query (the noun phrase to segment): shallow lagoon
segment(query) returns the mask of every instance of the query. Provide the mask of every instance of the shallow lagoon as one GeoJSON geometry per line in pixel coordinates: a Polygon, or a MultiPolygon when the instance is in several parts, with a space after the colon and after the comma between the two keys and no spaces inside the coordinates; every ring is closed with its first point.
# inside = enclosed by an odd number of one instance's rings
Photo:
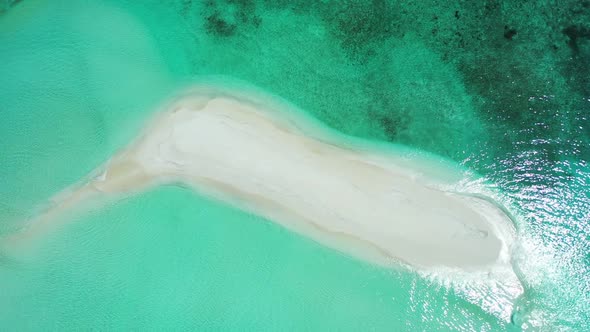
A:
{"type": "MultiPolygon", "coordinates": [[[[481,174],[504,194],[504,204],[517,214],[521,247],[517,249],[517,261],[526,293],[517,301],[514,316],[503,298],[470,296],[469,289],[427,279],[411,272],[384,270],[350,259],[256,217],[213,202],[186,189],[166,186],[82,215],[39,245],[38,251],[23,261],[4,256],[0,267],[2,326],[20,330],[100,328],[314,329],[425,329],[494,330],[557,326],[581,330],[588,308],[588,205],[588,87],[574,72],[584,72],[588,40],[577,39],[577,55],[568,44],[568,35],[553,35],[529,45],[526,37],[554,18],[540,16],[508,40],[501,26],[484,41],[477,42],[480,31],[468,21],[477,8],[462,8],[458,24],[452,6],[423,8],[390,4],[378,10],[397,23],[375,32],[370,28],[383,22],[367,20],[355,30],[355,18],[372,17],[373,6],[348,7],[329,3],[278,6],[271,4],[203,6],[187,3],[88,2],[75,5],[65,2],[22,1],[0,15],[0,92],[2,153],[0,157],[0,228],[4,234],[12,231],[56,192],[76,182],[133,138],[164,97],[204,75],[225,75],[244,80],[289,100],[333,128],[354,136],[400,143],[450,158],[481,174]],[[462,43],[451,32],[454,25],[463,36],[463,48],[444,46],[444,42],[462,43]],[[554,41],[559,49],[540,58],[534,54],[554,41]],[[440,31],[433,37],[431,25],[440,31]]],[[[509,3],[488,11],[516,26],[519,21],[509,15],[509,3]]],[[[571,23],[584,22],[583,18],[572,14],[571,23]]]]}

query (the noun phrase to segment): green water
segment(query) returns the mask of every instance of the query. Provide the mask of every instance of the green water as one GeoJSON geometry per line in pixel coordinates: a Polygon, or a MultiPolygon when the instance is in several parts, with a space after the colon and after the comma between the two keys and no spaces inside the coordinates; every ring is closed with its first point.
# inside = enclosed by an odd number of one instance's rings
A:
{"type": "Polygon", "coordinates": [[[292,102],[332,128],[354,136],[403,144],[450,158],[487,178],[503,195],[503,203],[516,214],[519,239],[514,261],[526,291],[516,302],[512,321],[504,319],[507,304],[493,293],[483,299],[447,283],[428,280],[410,272],[384,270],[353,260],[283,229],[273,223],[214,202],[180,187],[159,188],[79,215],[44,240],[32,255],[23,259],[0,256],[0,329],[5,330],[389,330],[488,330],[583,330],[590,325],[590,124],[590,36],[590,5],[582,1],[479,2],[445,1],[398,2],[390,1],[81,1],[0,1],[0,234],[14,231],[55,193],[82,178],[135,136],[161,99],[206,75],[223,75],[242,80],[292,102]]]}

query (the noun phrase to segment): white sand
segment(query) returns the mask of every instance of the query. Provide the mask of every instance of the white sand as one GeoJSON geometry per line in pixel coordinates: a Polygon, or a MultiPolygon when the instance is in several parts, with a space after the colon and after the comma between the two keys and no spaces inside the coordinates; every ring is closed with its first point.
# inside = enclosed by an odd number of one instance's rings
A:
{"type": "Polygon", "coordinates": [[[210,86],[200,86],[171,102],[158,114],[138,139],[78,184],[55,196],[51,206],[29,222],[29,226],[9,237],[0,239],[0,254],[11,253],[20,257],[52,228],[70,219],[63,215],[105,197],[113,199],[160,184],[175,183],[191,186],[202,193],[267,218],[320,243],[355,257],[388,267],[405,265],[427,278],[455,285],[454,290],[468,301],[506,321],[510,320],[514,301],[524,291],[511,265],[511,250],[515,236],[512,222],[481,185],[480,179],[471,177],[461,168],[406,150],[350,138],[328,129],[291,106],[263,94],[238,92],[210,86]]]}
{"type": "Polygon", "coordinates": [[[484,200],[456,193],[456,189],[464,177],[461,172],[439,168],[365,146],[341,139],[289,107],[257,97],[232,94],[211,88],[201,87],[177,99],[158,115],[137,141],[109,161],[90,181],[59,196],[53,209],[27,231],[37,232],[50,222],[49,216],[70,208],[93,193],[125,193],[161,183],[180,182],[193,186],[198,191],[265,217],[328,246],[359,258],[383,265],[388,265],[404,262],[414,267],[426,269],[442,267],[470,271],[487,271],[499,266],[509,266],[509,253],[513,232],[510,220],[498,208],[484,200]]]}

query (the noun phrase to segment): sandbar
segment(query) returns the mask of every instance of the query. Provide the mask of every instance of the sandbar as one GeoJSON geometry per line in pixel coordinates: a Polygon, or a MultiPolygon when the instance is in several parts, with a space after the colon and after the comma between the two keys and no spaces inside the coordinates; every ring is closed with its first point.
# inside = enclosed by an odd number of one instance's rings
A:
{"type": "MultiPolygon", "coordinates": [[[[509,266],[514,231],[511,219],[492,201],[465,193],[459,189],[468,176],[464,172],[426,164],[422,161],[374,147],[370,144],[334,134],[293,107],[267,96],[243,93],[210,86],[199,86],[191,89],[169,101],[144,129],[138,138],[94,172],[92,176],[55,197],[53,207],[37,222],[40,229],[58,214],[93,196],[131,193],[161,184],[180,184],[189,186],[206,195],[259,215],[327,246],[357,258],[388,266],[404,264],[420,269],[448,268],[469,271],[486,271],[509,266]]],[[[36,226],[33,222],[25,232],[35,232],[36,226]]]]}

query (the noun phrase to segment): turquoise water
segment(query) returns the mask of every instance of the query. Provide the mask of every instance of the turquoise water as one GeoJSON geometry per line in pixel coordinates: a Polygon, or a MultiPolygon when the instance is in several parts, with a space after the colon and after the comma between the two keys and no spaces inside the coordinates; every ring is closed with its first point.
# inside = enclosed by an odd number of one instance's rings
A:
{"type": "Polygon", "coordinates": [[[504,202],[518,217],[519,247],[515,249],[515,265],[525,287],[510,321],[501,317],[503,303],[492,294],[487,298],[470,297],[462,288],[426,279],[407,271],[384,270],[353,260],[283,229],[273,223],[213,202],[181,187],[163,187],[78,215],[44,240],[29,258],[0,257],[0,327],[4,330],[161,329],[250,330],[576,330],[590,326],[590,165],[590,82],[590,40],[587,33],[590,11],[583,2],[561,3],[559,7],[540,2],[516,3],[489,0],[477,5],[445,1],[403,2],[267,1],[25,1],[0,3],[0,234],[12,232],[55,193],[82,178],[135,136],[163,97],[205,75],[223,75],[243,80],[292,102],[332,128],[353,136],[398,143],[450,158],[487,178],[504,196],[504,202]]]}

